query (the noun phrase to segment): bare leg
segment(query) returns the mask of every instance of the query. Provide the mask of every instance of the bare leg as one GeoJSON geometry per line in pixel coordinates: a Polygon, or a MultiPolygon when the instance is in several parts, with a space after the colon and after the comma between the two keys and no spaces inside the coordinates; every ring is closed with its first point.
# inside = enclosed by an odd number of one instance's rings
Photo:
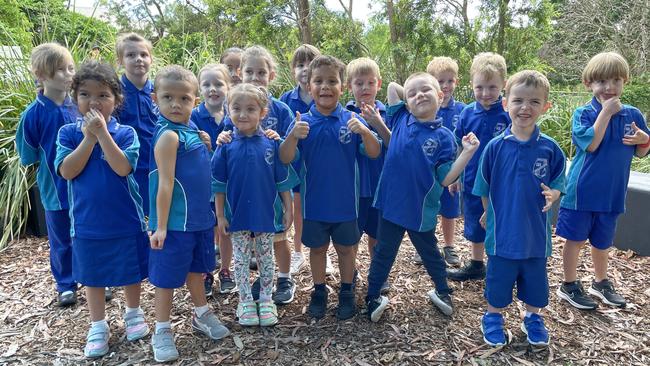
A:
{"type": "Polygon", "coordinates": [[[596,248],[592,246],[591,249],[592,259],[594,267],[595,277],[595,282],[600,282],[608,278],[607,274],[608,266],[608,257],[609,249],[605,249],[603,250],[596,248]]]}
{"type": "Polygon", "coordinates": [[[289,273],[290,271],[291,257],[291,253],[288,241],[283,239],[282,241],[276,242],[274,244],[275,257],[280,274],[281,273],[289,273]]]}
{"type": "Polygon", "coordinates": [[[293,216],[294,220],[294,236],[293,240],[294,244],[294,252],[302,252],[302,240],[301,242],[303,223],[301,202],[301,198],[300,194],[294,194],[294,206],[293,204],[294,214],[293,216]]]}
{"type": "Polygon", "coordinates": [[[230,235],[219,235],[219,246],[220,250],[221,266],[220,270],[223,269],[230,269],[232,261],[233,250],[230,235]]]}
{"type": "Polygon", "coordinates": [[[449,219],[441,216],[441,224],[444,240],[444,246],[449,247],[454,247],[455,229],[456,219],[449,219]]]}
{"type": "Polygon", "coordinates": [[[576,241],[566,240],[564,245],[563,252],[563,260],[564,282],[572,282],[576,281],[577,277],[577,269],[579,258],[580,252],[586,241],[576,241]]]}
{"type": "Polygon", "coordinates": [[[141,283],[138,283],[130,285],[124,287],[125,296],[126,300],[126,306],[130,308],[138,308],[140,305],[141,283]]]}
{"type": "Polygon", "coordinates": [[[309,252],[310,258],[310,265],[312,273],[313,283],[316,284],[324,284],[326,280],[326,274],[325,270],[326,266],[326,260],[327,250],[329,246],[329,242],[320,247],[314,248],[310,248],[309,252]]]}
{"type": "Polygon", "coordinates": [[[157,287],[155,290],[155,314],[157,322],[168,322],[170,319],[171,308],[172,306],[173,289],[166,289],[157,287]]]}
{"type": "Polygon", "coordinates": [[[477,261],[482,261],[486,260],[484,258],[485,246],[483,242],[479,243],[477,243],[471,242],[472,248],[471,259],[477,261]]]}
{"type": "Polygon", "coordinates": [[[352,246],[348,246],[340,245],[335,243],[334,247],[338,255],[339,267],[341,283],[352,283],[355,269],[356,261],[356,256],[358,244],[352,246]]]}
{"type": "Polygon", "coordinates": [[[89,310],[90,316],[91,321],[99,321],[105,319],[105,302],[104,287],[86,287],[86,292],[87,302],[89,310]]]}
{"type": "Polygon", "coordinates": [[[194,306],[197,307],[203,306],[207,304],[207,300],[205,295],[203,281],[202,273],[189,272],[186,278],[186,285],[190,293],[194,306]]]}

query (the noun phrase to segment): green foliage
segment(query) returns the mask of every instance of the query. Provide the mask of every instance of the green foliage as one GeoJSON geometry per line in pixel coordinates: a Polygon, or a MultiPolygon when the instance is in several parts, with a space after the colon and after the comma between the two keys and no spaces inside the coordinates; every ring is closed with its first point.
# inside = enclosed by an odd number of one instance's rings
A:
{"type": "Polygon", "coordinates": [[[19,5],[16,0],[5,0],[0,3],[0,45],[15,45],[20,46],[23,52],[28,52],[31,48],[31,33],[30,35],[31,24],[25,14],[20,11],[19,5]]]}
{"type": "Polygon", "coordinates": [[[623,103],[631,105],[640,109],[647,117],[650,116],[650,72],[649,72],[632,79],[631,83],[625,86],[623,94],[621,97],[623,103]]]}

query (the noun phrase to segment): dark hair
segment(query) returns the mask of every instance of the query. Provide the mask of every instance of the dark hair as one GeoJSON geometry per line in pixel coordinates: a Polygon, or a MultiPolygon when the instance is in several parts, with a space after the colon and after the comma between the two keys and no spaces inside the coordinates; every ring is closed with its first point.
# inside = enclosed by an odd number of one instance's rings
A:
{"type": "Polygon", "coordinates": [[[297,48],[294,52],[291,61],[291,69],[295,68],[298,63],[302,63],[311,62],[315,58],[321,54],[317,48],[312,45],[308,44],[303,44],[297,48]]]}
{"type": "Polygon", "coordinates": [[[93,80],[104,84],[108,86],[115,97],[115,107],[119,106],[123,100],[122,90],[120,81],[114,68],[108,63],[91,60],[92,61],[87,61],[80,65],[73,79],[71,87],[72,91],[72,96],[75,101],[77,100],[77,91],[84,82],[88,80],[93,80]]]}
{"type": "Polygon", "coordinates": [[[309,65],[308,74],[308,80],[311,81],[312,76],[315,69],[323,67],[329,67],[335,69],[339,76],[342,86],[345,82],[345,71],[346,65],[334,56],[324,55],[320,55],[313,59],[309,65]]]}
{"type": "Polygon", "coordinates": [[[198,80],[194,74],[190,71],[179,65],[170,65],[165,67],[158,71],[154,80],[154,92],[157,92],[159,86],[162,80],[166,80],[181,81],[191,83],[195,96],[199,94],[198,93],[199,85],[198,80]]]}

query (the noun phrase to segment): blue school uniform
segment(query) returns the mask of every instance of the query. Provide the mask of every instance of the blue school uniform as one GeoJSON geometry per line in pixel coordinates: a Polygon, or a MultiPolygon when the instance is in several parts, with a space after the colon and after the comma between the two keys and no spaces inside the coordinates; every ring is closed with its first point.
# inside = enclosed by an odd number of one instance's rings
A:
{"type": "Polygon", "coordinates": [[[42,203],[46,212],[45,216],[50,246],[50,266],[59,292],[76,290],[77,285],[73,278],[72,269],[72,255],[66,181],[56,174],[54,167],[54,162],[56,155],[56,139],[59,128],[68,123],[74,122],[78,114],[77,109],[70,97],[66,97],[61,107],[44,95],[41,90],[36,98],[25,110],[21,115],[15,138],[16,149],[20,157],[21,164],[28,165],[39,163],[36,180],[42,203]]]}
{"type": "Polygon", "coordinates": [[[303,101],[300,97],[300,84],[293,89],[286,92],[281,95],[280,100],[284,103],[289,106],[290,110],[294,113],[298,112],[302,114],[307,113],[314,104],[313,100],[308,104],[303,101]]]}
{"type": "MultiPolygon", "coordinates": [[[[455,101],[454,97],[451,97],[447,106],[439,109],[437,116],[443,119],[443,126],[447,128],[451,131],[454,131],[458,123],[460,113],[466,105],[464,103],[455,101]]],[[[456,192],[452,196],[446,186],[443,190],[440,200],[441,200],[440,215],[443,217],[450,219],[456,218],[460,216],[460,193],[456,192]]]]}
{"type": "MultiPolygon", "coordinates": [[[[133,170],[128,176],[122,177],[116,174],[105,159],[100,144],[96,143],[84,168],[76,177],[68,181],[68,194],[71,235],[73,239],[73,270],[75,279],[79,282],[92,287],[121,286],[140,282],[147,277],[148,245],[141,199],[133,173],[137,165],[139,144],[135,130],[129,126],[121,125],[112,117],[107,126],[107,130],[118,147],[122,150],[133,170]]],[[[57,153],[54,164],[57,175],[63,160],[80,145],[84,138],[81,128],[84,121],[80,116],[75,123],[65,125],[59,130],[57,144],[57,153]]]]}
{"type": "Polygon", "coordinates": [[[220,121],[216,121],[214,117],[210,113],[205,106],[205,102],[203,102],[193,109],[190,119],[196,125],[199,130],[204,131],[210,136],[212,151],[216,151],[217,147],[216,141],[219,134],[224,130],[226,115],[226,110],[224,105],[224,116],[220,121]]]}
{"type": "Polygon", "coordinates": [[[279,159],[279,151],[280,141],[269,140],[260,128],[255,134],[249,137],[240,133],[235,129],[232,142],[218,147],[212,159],[212,175],[216,183],[216,193],[226,193],[226,216],[230,224],[229,231],[233,232],[245,230],[255,232],[280,232],[286,230],[282,222],[283,208],[278,192],[287,192],[298,183],[298,178],[293,168],[282,163],[279,159]]]}
{"type": "MultiPolygon", "coordinates": [[[[289,125],[294,120],[294,115],[287,105],[279,100],[270,95],[269,96],[268,113],[260,123],[261,128],[264,130],[270,129],[276,131],[281,136],[285,136],[289,125]]],[[[226,117],[224,124],[224,130],[229,131],[234,130],[234,125],[230,117],[226,117]]]]}

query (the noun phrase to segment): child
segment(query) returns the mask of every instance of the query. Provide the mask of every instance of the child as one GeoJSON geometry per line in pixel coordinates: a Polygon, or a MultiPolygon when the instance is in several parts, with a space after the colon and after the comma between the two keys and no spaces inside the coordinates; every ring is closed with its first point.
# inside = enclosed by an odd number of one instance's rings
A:
{"type": "Polygon", "coordinates": [[[344,109],[339,102],[344,80],[345,65],[332,56],[318,56],[310,64],[308,73],[309,89],[315,103],[307,114],[302,117],[298,114],[280,148],[280,157],[283,163],[292,162],[299,148],[301,165],[301,185],[303,224],[302,242],[310,249],[310,263],[314,285],[308,310],[311,316],[318,319],[324,317],[327,307],[327,292],[325,286],[325,270],[327,251],[331,238],[338,255],[341,280],[337,318],[341,320],[351,318],[356,312],[355,298],[352,286],[355,267],[356,246],[360,236],[357,223],[357,152],[361,150],[369,157],[374,158],[380,154],[381,145],[373,133],[351,112],[344,109]]]}
{"type": "Polygon", "coordinates": [[[472,193],[475,178],[478,167],[479,158],[485,145],[493,138],[503,132],[510,123],[509,116],[504,110],[502,104],[501,92],[505,84],[507,70],[505,59],[497,54],[487,52],[476,55],[471,65],[470,72],[471,83],[476,101],[466,106],[460,114],[455,131],[456,138],[459,139],[470,132],[474,133],[483,144],[465,168],[462,185],[462,192],[464,223],[464,236],[472,244],[471,258],[462,268],[448,270],[448,278],[457,281],[475,280],[485,278],[484,249],[485,229],[480,225],[479,220],[484,211],[480,198],[472,193]]]}
{"type": "Polygon", "coordinates": [[[436,287],[428,293],[437,308],[448,316],[452,314],[453,307],[450,295],[452,291],[447,285],[445,261],[438,249],[435,235],[436,219],[442,187],[454,182],[479,146],[479,142],[471,132],[461,140],[465,148],[454,163],[457,148],[453,133],[442,126],[442,119],[436,115],[444,96],[436,79],[429,74],[421,72],[411,75],[405,82],[403,96],[399,96],[401,87],[393,82],[388,86],[389,118],[393,127],[382,175],[380,179],[374,204],[381,212],[378,239],[368,276],[368,291],[366,299],[369,317],[374,323],[379,320],[389,300],[380,294],[380,286],[387,278],[395,259],[405,231],[421,256],[428,272],[436,287]]]}
{"type": "MultiPolygon", "coordinates": [[[[280,100],[289,106],[294,113],[307,113],[313,103],[313,99],[309,92],[307,76],[309,64],[313,59],[321,54],[317,48],[309,44],[302,44],[293,53],[290,64],[294,79],[297,84],[295,88],[282,94],[280,100]]],[[[293,239],[294,245],[294,250],[291,256],[291,262],[290,271],[291,275],[299,273],[306,263],[305,257],[302,251],[302,244],[301,240],[302,230],[302,214],[300,196],[300,184],[293,188],[294,196],[294,235],[293,239]]],[[[332,265],[329,256],[327,258],[327,274],[333,273],[332,265]]],[[[297,161],[294,165],[294,169],[299,170],[299,164],[297,161]]]]}
{"type": "Polygon", "coordinates": [[[273,258],[273,241],[275,233],[289,227],[292,219],[291,195],[290,190],[298,180],[293,170],[280,162],[278,155],[279,141],[272,140],[265,136],[260,125],[268,110],[268,97],[264,91],[250,84],[244,83],[234,88],[229,97],[229,112],[235,126],[232,143],[219,146],[212,160],[212,174],[217,183],[216,209],[220,233],[225,236],[227,231],[231,232],[235,257],[235,276],[239,292],[239,303],[237,309],[237,316],[241,325],[248,326],[272,326],[278,322],[276,306],[271,299],[275,266],[273,258]],[[260,285],[259,304],[255,304],[251,291],[248,266],[254,245],[260,276],[260,285]],[[285,220],[281,226],[275,224],[283,215],[285,220]],[[277,191],[282,198],[282,206],[279,202],[277,191]]]}
{"type": "Polygon", "coordinates": [[[549,337],[539,310],[548,304],[547,258],[552,254],[551,241],[551,207],[564,191],[565,171],[565,156],[555,140],[541,133],[536,123],[539,118],[550,106],[548,99],[550,86],[546,77],[537,71],[525,70],[515,74],[507,81],[503,106],[509,114],[512,125],[486,145],[481,158],[472,193],[481,197],[485,210],[480,222],[487,230],[485,246],[488,257],[484,295],[487,301],[487,312],[483,315],[481,327],[485,343],[492,346],[501,346],[507,343],[502,312],[512,301],[512,293],[515,283],[518,299],[525,303],[526,313],[521,327],[531,345],[548,345],[549,337]]]}
{"type": "Polygon", "coordinates": [[[149,230],[153,231],[150,241],[152,250],[150,254],[149,267],[150,282],[156,287],[155,295],[156,328],[152,340],[154,358],[158,363],[178,359],[170,322],[173,290],[186,283],[194,304],[192,327],[216,341],[228,335],[229,331],[210,310],[205,297],[202,274],[210,272],[215,269],[214,234],[215,216],[207,204],[211,195],[210,154],[207,147],[201,140],[198,129],[190,120],[192,109],[197,101],[198,81],[191,72],[177,65],[162,68],[156,75],[153,99],[159,107],[160,115],[153,140],[154,158],[152,162],[150,178],[150,211],[149,230]]]}
{"type": "Polygon", "coordinates": [[[241,61],[244,50],[240,48],[236,47],[232,47],[225,50],[222,54],[220,58],[220,63],[226,65],[229,72],[231,78],[232,86],[235,86],[241,83],[241,61]]]}
{"type": "Polygon", "coordinates": [[[139,189],[139,193],[143,200],[143,208],[145,216],[149,216],[149,174],[151,147],[151,142],[157,119],[157,108],[152,100],[153,85],[148,76],[152,61],[152,44],[140,35],[133,33],[127,33],[119,36],[116,42],[116,52],[118,65],[124,68],[124,73],[121,78],[124,101],[118,112],[117,118],[119,123],[131,126],[136,130],[140,144],[138,165],[134,173],[139,189]]]}
{"type": "Polygon", "coordinates": [[[577,279],[577,269],[580,251],[588,238],[590,242],[595,278],[588,291],[606,304],[623,308],[627,301],[616,292],[607,274],[609,250],[613,244],[617,217],[623,212],[632,156],[646,156],[650,148],[648,135],[649,131],[643,115],[638,109],[620,102],[624,85],[629,79],[629,65],[622,56],[613,52],[605,52],[595,56],[589,61],[582,74],[582,81],[593,94],[591,102],[577,109],[573,114],[572,137],[577,149],[568,174],[567,193],[561,202],[556,233],[566,239],[563,252],[564,281],[556,294],[576,308],[588,310],[598,307],[593,299],[585,294],[581,284],[577,279]]]}
{"type": "MultiPolygon", "coordinates": [[[[382,102],[375,100],[382,83],[379,67],[374,60],[364,57],[350,61],[346,68],[347,82],[348,89],[352,92],[354,99],[346,104],[346,109],[361,115],[369,125],[370,129],[384,140],[390,140],[390,132],[385,123],[386,115],[386,109],[382,102]]],[[[368,237],[368,251],[371,257],[376,243],[379,215],[378,210],[372,207],[372,203],[384,162],[384,148],[376,159],[370,159],[364,156],[359,156],[358,160],[360,179],[360,193],[358,217],[359,230],[360,234],[366,233],[368,237]]],[[[382,286],[381,293],[387,292],[390,288],[387,280],[382,286]]]]}
{"type": "Polygon", "coordinates": [[[70,216],[72,224],[74,278],[86,287],[86,295],[91,321],[84,353],[89,358],[100,357],[108,353],[110,332],[105,316],[104,286],[125,286],[126,308],[124,319],[127,339],[131,342],[144,337],[149,333],[140,304],[141,281],[147,277],[148,252],[148,240],[141,201],[133,173],[137,165],[139,144],[137,136],[132,127],[118,124],[112,113],[122,100],[120,81],[113,68],[108,64],[91,61],[81,65],[72,83],[73,96],[78,106],[80,115],[77,122],[63,126],[59,131],[57,143],[57,153],[54,165],[56,173],[68,181],[69,189],[70,216]]]}
{"type": "Polygon", "coordinates": [[[56,153],[56,138],[59,128],[64,125],[75,121],[77,114],[76,107],[68,95],[75,71],[73,59],[69,51],[58,43],[46,43],[33,48],[30,59],[32,72],[38,81],[40,88],[35,100],[22,113],[16,134],[16,147],[23,165],[39,164],[37,174],[37,184],[45,211],[45,216],[50,247],[50,267],[57,286],[59,307],[75,304],[77,285],[72,274],[72,251],[70,235],[70,219],[68,213],[67,184],[65,180],[53,173],[56,153]]]}

